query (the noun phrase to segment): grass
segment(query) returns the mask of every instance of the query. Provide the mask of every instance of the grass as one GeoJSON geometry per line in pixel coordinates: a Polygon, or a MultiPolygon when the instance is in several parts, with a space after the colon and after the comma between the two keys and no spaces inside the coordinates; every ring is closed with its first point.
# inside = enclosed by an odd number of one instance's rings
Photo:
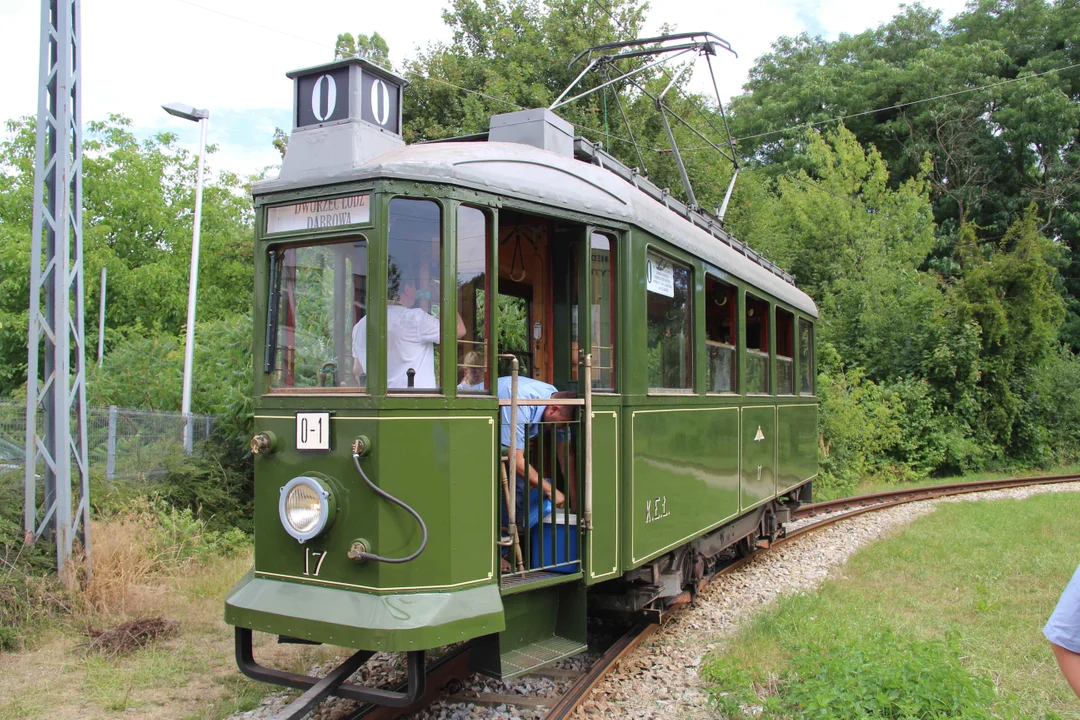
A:
{"type": "Polygon", "coordinates": [[[1005,470],[985,471],[958,476],[924,478],[920,480],[896,483],[873,478],[865,478],[851,493],[835,488],[815,486],[814,491],[815,502],[835,499],[849,495],[854,496],[895,490],[938,485],[1016,477],[1029,477],[1080,473],[1080,463],[1046,469],[1005,470]]]}
{"type": "MultiPolygon", "coordinates": [[[[913,679],[940,680],[951,688],[975,688],[989,680],[997,694],[995,711],[1001,716],[1080,719],[1077,701],[1060,674],[1040,630],[1080,559],[1075,539],[1080,536],[1080,494],[1041,494],[1022,501],[1008,500],[944,504],[894,537],[862,549],[814,594],[789,596],[759,616],[703,664],[702,676],[713,688],[721,705],[730,698],[752,703],[782,702],[785,695],[801,694],[818,667],[835,672],[830,690],[818,688],[821,699],[844,684],[840,678],[854,662],[862,663],[852,677],[875,678],[909,672],[905,687],[911,692],[913,679]]],[[[833,699],[839,704],[815,717],[838,717],[839,707],[851,707],[851,697],[833,699]]],[[[790,709],[763,717],[811,717],[807,711],[790,709]]],[[[942,717],[984,717],[973,709],[969,714],[945,713],[942,717]]]]}

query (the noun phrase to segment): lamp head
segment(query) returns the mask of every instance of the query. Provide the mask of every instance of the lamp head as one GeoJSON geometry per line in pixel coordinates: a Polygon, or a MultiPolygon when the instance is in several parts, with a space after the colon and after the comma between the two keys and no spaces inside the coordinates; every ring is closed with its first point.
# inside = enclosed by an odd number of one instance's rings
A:
{"type": "Polygon", "coordinates": [[[192,121],[197,122],[203,119],[208,119],[210,114],[208,109],[198,109],[192,106],[181,103],[170,103],[162,105],[162,108],[171,115],[192,121]]]}

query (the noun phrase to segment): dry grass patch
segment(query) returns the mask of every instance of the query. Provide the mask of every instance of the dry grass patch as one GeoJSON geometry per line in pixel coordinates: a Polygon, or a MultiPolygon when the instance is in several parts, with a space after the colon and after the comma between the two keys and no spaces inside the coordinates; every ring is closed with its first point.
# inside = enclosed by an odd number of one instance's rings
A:
{"type": "MultiPolygon", "coordinates": [[[[269,688],[242,677],[234,664],[232,628],[223,622],[224,597],[231,587],[252,565],[251,549],[242,536],[208,531],[200,521],[172,508],[145,503],[93,524],[93,584],[68,598],[67,613],[27,649],[0,654],[0,719],[13,720],[66,717],[93,720],[116,717],[120,714],[152,720],[213,720],[258,704],[269,688]],[[145,647],[130,647],[128,652],[87,652],[87,633],[93,628],[106,628],[121,626],[112,636],[123,645],[141,645],[149,634],[157,637],[145,647]],[[150,632],[145,619],[161,619],[150,632]]],[[[278,646],[271,637],[256,637],[259,660],[300,672],[340,651],[333,648],[278,646]]]]}

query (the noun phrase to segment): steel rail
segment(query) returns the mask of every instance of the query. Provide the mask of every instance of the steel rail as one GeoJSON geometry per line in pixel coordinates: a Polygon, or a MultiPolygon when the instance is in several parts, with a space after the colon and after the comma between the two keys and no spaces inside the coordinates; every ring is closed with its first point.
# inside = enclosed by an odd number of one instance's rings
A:
{"type": "MultiPolygon", "coordinates": [[[[823,514],[851,510],[863,510],[952,495],[1029,486],[1061,483],[1080,480],[1080,474],[1067,474],[1063,475],[1038,476],[1026,478],[1007,478],[901,489],[826,501],[802,506],[792,513],[793,519],[803,519],[823,514]]],[[[843,516],[848,517],[859,513],[851,512],[843,516]]]]}

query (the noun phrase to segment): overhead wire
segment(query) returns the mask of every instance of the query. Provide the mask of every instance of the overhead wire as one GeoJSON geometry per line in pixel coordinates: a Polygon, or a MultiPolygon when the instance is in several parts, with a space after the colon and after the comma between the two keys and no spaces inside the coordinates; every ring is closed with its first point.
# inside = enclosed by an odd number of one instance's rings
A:
{"type": "MultiPolygon", "coordinates": [[[[807,123],[802,123],[784,128],[738,137],[740,141],[751,140],[786,133],[895,109],[899,109],[1032,79],[1054,73],[1080,68],[1080,62],[1044,71],[1007,79],[972,88],[966,88],[925,98],[895,104],[807,123]]],[[[177,3],[218,15],[271,32],[324,48],[331,47],[326,43],[260,23],[188,0],[172,0],[177,3]]],[[[412,73],[416,77],[445,85],[461,91],[479,96],[520,109],[528,109],[511,101],[458,85],[429,74],[412,73]]],[[[597,0],[590,0],[614,22],[620,25],[620,29],[627,33],[625,25],[597,0]]],[[[682,152],[694,152],[702,150],[714,150],[710,145],[681,149],[682,152]]],[[[604,135],[605,130],[578,124],[578,128],[604,135]]],[[[633,140],[610,134],[611,139],[633,145],[633,140]]],[[[645,146],[644,149],[654,153],[664,153],[664,149],[645,146]]],[[[695,104],[694,108],[704,115],[704,111],[695,104]]],[[[710,123],[714,131],[720,131],[710,123]]],[[[665,75],[670,76],[664,68],[665,75]]]]}
{"type": "MultiPolygon", "coordinates": [[[[824,120],[807,123],[802,123],[785,128],[739,137],[740,141],[760,138],[794,131],[805,128],[818,126],[853,118],[925,103],[989,89],[1012,83],[1024,81],[1054,73],[1080,68],[1080,62],[1040,72],[1003,80],[972,88],[967,88],[916,100],[904,102],[869,110],[838,116],[824,120]]],[[[686,152],[709,149],[706,145],[694,148],[688,148],[686,152]]]]}

